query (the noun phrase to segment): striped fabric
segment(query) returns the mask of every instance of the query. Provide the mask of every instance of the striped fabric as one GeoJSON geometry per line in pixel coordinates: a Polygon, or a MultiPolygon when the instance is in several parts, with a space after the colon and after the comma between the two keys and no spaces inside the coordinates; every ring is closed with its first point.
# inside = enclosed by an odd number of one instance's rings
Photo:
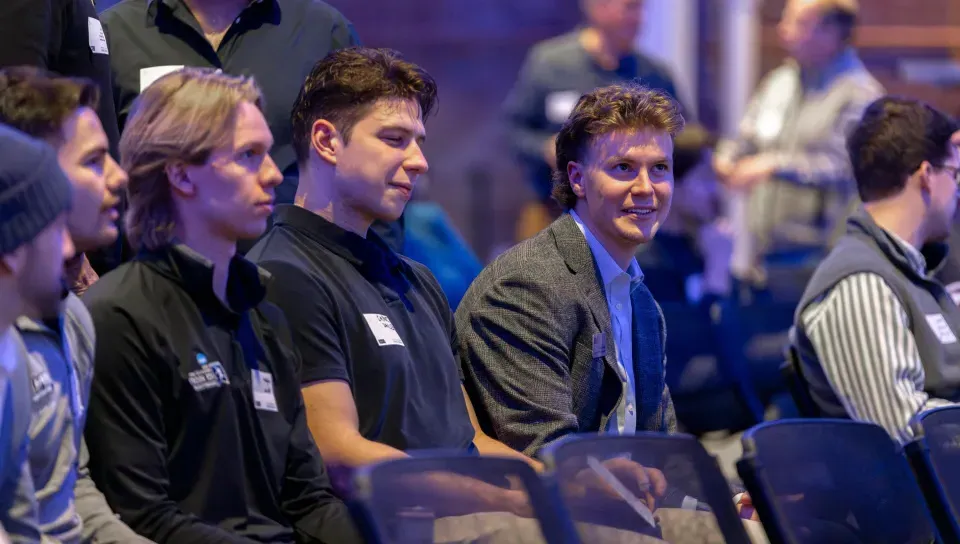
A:
{"type": "Polygon", "coordinates": [[[909,328],[907,313],[891,289],[880,276],[872,273],[858,273],[850,276],[841,281],[820,301],[809,306],[801,316],[807,334],[833,390],[852,419],[879,424],[901,444],[913,437],[909,427],[910,418],[921,411],[952,403],[946,400],[931,398],[924,390],[925,374],[915,340],[909,328]]]}

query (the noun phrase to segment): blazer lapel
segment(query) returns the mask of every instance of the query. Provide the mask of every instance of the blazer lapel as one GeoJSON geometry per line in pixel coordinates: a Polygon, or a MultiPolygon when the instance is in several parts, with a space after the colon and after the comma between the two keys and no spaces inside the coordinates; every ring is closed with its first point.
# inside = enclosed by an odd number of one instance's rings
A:
{"type": "Polygon", "coordinates": [[[559,252],[572,272],[574,283],[587,303],[595,323],[605,336],[606,352],[603,359],[614,376],[620,376],[620,371],[615,356],[615,343],[611,323],[611,319],[604,289],[591,251],[583,234],[572,217],[566,212],[549,227],[554,235],[559,252]]]}

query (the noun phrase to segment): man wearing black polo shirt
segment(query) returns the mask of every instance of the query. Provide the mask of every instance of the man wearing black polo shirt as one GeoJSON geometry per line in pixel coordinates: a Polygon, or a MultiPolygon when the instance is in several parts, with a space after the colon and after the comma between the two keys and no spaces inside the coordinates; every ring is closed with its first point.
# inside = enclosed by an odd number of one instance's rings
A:
{"type": "Polygon", "coordinates": [[[470,402],[463,389],[456,356],[452,314],[441,288],[426,267],[393,252],[369,227],[374,220],[394,221],[401,214],[420,175],[429,169],[421,148],[425,137],[424,120],[433,110],[437,85],[428,73],[390,51],[378,49],[346,49],[328,55],[309,75],[293,110],[294,138],[302,173],[295,206],[279,208],[275,225],[247,255],[274,275],[267,297],[285,312],[302,358],[301,380],[311,432],[328,464],[346,469],[404,455],[404,451],[437,448],[512,456],[536,463],[478,431],[470,402]]]}
{"type": "MultiPolygon", "coordinates": [[[[292,203],[297,186],[297,164],[291,136],[290,112],[305,77],[316,62],[332,51],[359,43],[359,39],[351,23],[333,7],[319,0],[123,0],[102,14],[113,56],[111,60],[119,118],[122,127],[136,95],[160,75],[185,66],[217,68],[229,74],[254,76],[262,87],[266,101],[265,115],[275,139],[271,155],[284,174],[284,181],[276,190],[277,203],[292,203]]],[[[394,223],[377,231],[390,233],[392,248],[402,247],[400,224],[394,223]]]]}
{"type": "Polygon", "coordinates": [[[285,320],[277,308],[263,302],[268,274],[235,253],[236,241],[261,235],[272,210],[273,190],[283,178],[268,153],[273,140],[261,111],[262,95],[253,80],[190,68],[161,78],[138,98],[120,145],[123,166],[130,171],[127,225],[132,244],[141,251],[136,259],[101,278],[84,296],[97,330],[107,331],[109,341],[98,342],[86,433],[92,476],[112,506],[135,531],[157,542],[191,543],[350,544],[361,541],[343,503],[334,496],[319,453],[309,434],[296,370],[299,362],[285,320]]]}

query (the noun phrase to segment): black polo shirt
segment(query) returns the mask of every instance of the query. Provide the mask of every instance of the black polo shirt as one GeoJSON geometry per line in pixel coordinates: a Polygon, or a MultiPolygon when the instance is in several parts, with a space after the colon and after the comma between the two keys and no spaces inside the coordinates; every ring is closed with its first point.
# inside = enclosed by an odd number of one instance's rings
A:
{"type": "Polygon", "coordinates": [[[238,256],[230,264],[227,289],[229,308],[213,294],[211,263],[185,246],[179,245],[161,251],[144,253],[100,279],[84,296],[99,334],[86,430],[92,476],[114,510],[137,532],[157,542],[198,543],[259,542],[272,544],[302,542],[344,543],[361,542],[344,504],[332,495],[329,478],[307,427],[297,372],[297,358],[287,326],[279,309],[263,302],[266,273],[238,256]]]}
{"type": "Polygon", "coordinates": [[[439,284],[426,267],[391,251],[379,236],[371,232],[366,239],[345,230],[298,206],[280,206],[274,226],[247,255],[273,275],[266,298],[281,308],[292,326],[293,340],[302,355],[301,381],[304,386],[323,380],[341,380],[350,384],[359,414],[359,430],[363,437],[402,450],[442,448],[472,451],[474,434],[461,389],[462,375],[455,352],[457,345],[452,313],[439,284]]]}
{"type": "Polygon", "coordinates": [[[106,28],[110,49],[118,115],[122,127],[141,88],[141,78],[164,71],[156,67],[205,67],[221,69],[228,74],[253,76],[264,93],[266,105],[265,115],[275,140],[271,155],[287,179],[277,190],[278,202],[292,203],[296,188],[296,161],[292,143],[291,111],[305,78],[316,63],[330,52],[341,48],[359,44],[359,39],[351,23],[333,7],[319,0],[253,0],[230,27],[216,52],[206,40],[197,20],[181,0],[124,0],[102,13],[101,18],[106,28]]]}

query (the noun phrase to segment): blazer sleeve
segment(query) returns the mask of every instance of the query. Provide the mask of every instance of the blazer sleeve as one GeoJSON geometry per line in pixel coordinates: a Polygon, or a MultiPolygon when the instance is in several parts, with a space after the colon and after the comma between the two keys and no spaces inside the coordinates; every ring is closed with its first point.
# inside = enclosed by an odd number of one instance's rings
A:
{"type": "Polygon", "coordinates": [[[561,316],[568,315],[560,297],[553,293],[546,278],[535,279],[522,272],[513,277],[496,279],[481,292],[468,297],[457,310],[456,322],[461,361],[473,400],[489,418],[489,423],[493,436],[507,445],[532,456],[544,445],[565,435],[578,432],[578,420],[573,410],[569,356],[574,335],[572,330],[565,330],[561,316]]]}

